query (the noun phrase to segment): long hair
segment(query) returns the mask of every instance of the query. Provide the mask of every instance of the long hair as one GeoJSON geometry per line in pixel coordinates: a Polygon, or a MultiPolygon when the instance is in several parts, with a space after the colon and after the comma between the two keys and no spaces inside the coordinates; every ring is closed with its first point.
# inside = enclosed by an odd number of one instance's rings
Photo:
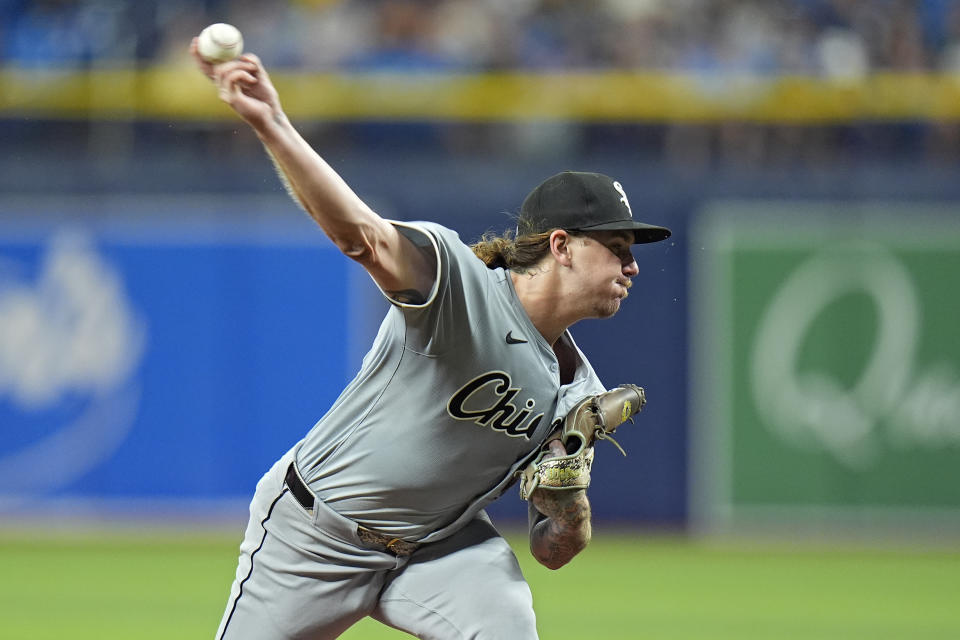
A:
{"type": "MultiPolygon", "coordinates": [[[[524,274],[550,252],[550,236],[558,227],[549,228],[543,232],[536,229],[545,227],[545,221],[532,219],[528,215],[520,214],[517,218],[516,230],[507,230],[499,235],[493,232],[487,232],[475,243],[470,246],[473,251],[490,269],[500,267],[524,274]]],[[[580,236],[583,232],[567,230],[571,236],[580,236]]]]}
{"type": "Polygon", "coordinates": [[[550,250],[550,237],[552,230],[547,232],[517,236],[513,230],[508,230],[498,235],[493,232],[487,232],[475,243],[470,246],[473,251],[490,269],[499,267],[523,273],[539,262],[550,250]]]}

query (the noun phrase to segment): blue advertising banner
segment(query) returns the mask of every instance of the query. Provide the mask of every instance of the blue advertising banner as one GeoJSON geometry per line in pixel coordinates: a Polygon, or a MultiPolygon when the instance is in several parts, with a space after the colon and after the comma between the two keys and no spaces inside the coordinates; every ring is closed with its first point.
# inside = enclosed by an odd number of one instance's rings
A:
{"type": "Polygon", "coordinates": [[[133,234],[114,224],[57,221],[24,227],[5,214],[0,231],[0,507],[10,509],[41,498],[119,500],[148,497],[162,499],[218,499],[249,496],[258,477],[325,412],[354,371],[346,306],[354,266],[304,220],[288,229],[272,226],[270,232],[235,219],[206,225],[168,223],[133,234]]]}

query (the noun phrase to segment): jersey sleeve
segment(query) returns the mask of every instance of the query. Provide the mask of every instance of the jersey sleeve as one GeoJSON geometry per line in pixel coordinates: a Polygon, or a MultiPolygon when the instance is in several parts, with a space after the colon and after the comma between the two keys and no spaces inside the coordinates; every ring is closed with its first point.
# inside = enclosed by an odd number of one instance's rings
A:
{"type": "Polygon", "coordinates": [[[395,221],[390,221],[405,238],[421,251],[433,255],[434,259],[435,269],[432,288],[423,303],[409,303],[396,300],[381,288],[381,292],[392,305],[403,308],[421,308],[430,306],[436,296],[441,278],[442,265],[440,248],[435,236],[419,225],[395,221]]]}
{"type": "Polygon", "coordinates": [[[392,304],[390,314],[400,314],[405,324],[404,346],[424,355],[441,355],[457,342],[468,338],[472,326],[470,317],[488,298],[489,288],[495,275],[452,230],[432,222],[392,222],[403,235],[417,246],[435,253],[436,271],[433,287],[425,302],[418,304],[401,303],[384,294],[392,304]]]}

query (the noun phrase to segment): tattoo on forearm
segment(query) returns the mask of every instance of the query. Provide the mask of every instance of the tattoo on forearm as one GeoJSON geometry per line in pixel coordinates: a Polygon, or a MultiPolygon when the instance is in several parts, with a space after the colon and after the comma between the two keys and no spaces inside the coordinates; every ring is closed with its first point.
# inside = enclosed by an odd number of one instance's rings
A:
{"type": "Polygon", "coordinates": [[[426,298],[422,293],[414,289],[405,289],[407,290],[395,291],[387,291],[388,296],[394,300],[402,304],[421,305],[426,303],[426,298]]]}
{"type": "Polygon", "coordinates": [[[538,509],[550,511],[549,518],[536,524],[531,532],[531,549],[539,561],[549,567],[557,568],[565,564],[584,548],[590,540],[592,532],[589,503],[584,494],[572,495],[561,492],[543,492],[538,509]]]}

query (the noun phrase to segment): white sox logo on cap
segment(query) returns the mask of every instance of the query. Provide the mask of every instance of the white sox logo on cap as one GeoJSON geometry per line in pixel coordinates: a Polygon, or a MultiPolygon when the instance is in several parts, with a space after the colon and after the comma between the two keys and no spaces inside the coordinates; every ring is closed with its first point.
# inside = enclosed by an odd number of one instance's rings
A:
{"type": "Polygon", "coordinates": [[[618,181],[614,181],[613,184],[614,189],[621,195],[620,201],[625,205],[628,211],[631,218],[633,217],[632,210],[629,203],[627,196],[623,187],[618,181]]]}

